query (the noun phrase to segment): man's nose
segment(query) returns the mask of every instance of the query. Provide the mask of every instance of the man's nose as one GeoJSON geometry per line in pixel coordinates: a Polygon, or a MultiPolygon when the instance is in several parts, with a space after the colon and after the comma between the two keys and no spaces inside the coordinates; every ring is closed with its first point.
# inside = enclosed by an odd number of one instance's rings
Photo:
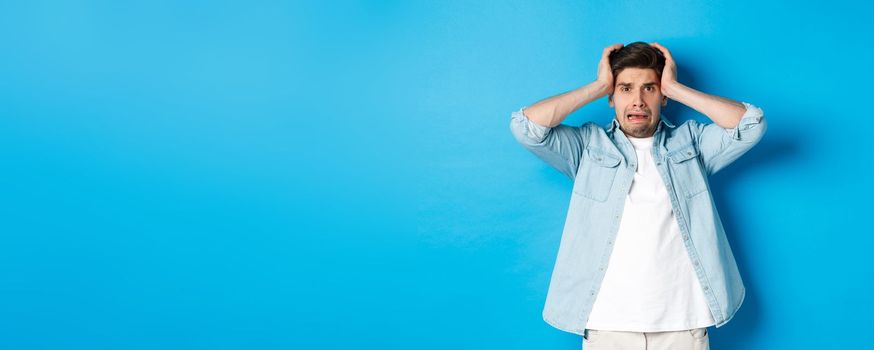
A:
{"type": "Polygon", "coordinates": [[[645,103],[642,97],[638,95],[637,97],[636,95],[632,101],[632,105],[636,107],[645,107],[645,103]]]}

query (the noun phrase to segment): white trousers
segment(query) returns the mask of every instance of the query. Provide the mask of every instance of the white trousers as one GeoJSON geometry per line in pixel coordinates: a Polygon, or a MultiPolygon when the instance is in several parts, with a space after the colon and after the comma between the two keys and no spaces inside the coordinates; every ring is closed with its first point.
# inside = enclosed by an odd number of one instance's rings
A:
{"type": "Polygon", "coordinates": [[[679,331],[655,332],[634,332],[593,330],[587,329],[583,338],[583,350],[709,350],[709,336],[706,327],[679,331]]]}

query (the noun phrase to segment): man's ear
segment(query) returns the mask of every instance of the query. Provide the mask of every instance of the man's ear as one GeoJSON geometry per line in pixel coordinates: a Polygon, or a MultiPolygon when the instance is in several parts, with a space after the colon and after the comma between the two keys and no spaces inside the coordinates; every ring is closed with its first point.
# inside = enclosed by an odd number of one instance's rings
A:
{"type": "Polygon", "coordinates": [[[614,95],[610,94],[608,96],[608,103],[609,107],[613,108],[614,107],[614,103],[612,97],[614,95]]]}
{"type": "Polygon", "coordinates": [[[663,97],[662,106],[666,106],[667,102],[667,97],[665,97],[667,96],[663,97]]]}

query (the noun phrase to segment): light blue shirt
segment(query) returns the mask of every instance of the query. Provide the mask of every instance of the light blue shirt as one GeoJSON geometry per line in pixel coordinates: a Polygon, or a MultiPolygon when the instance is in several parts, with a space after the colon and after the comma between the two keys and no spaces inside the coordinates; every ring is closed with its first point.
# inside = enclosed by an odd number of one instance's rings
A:
{"type": "MultiPolygon", "coordinates": [[[[543,311],[544,321],[559,329],[582,335],[607,267],[623,212],[625,198],[630,188],[637,165],[635,151],[615,119],[604,128],[590,121],[578,127],[561,125],[551,128],[538,125],[527,118],[522,109],[511,114],[510,128],[516,140],[535,155],[573,180],[574,184],[565,224],[543,311]]],[[[654,135],[652,153],[658,171],[669,193],[672,209],[678,222],[685,246],[718,329],[734,316],[745,296],[745,288],[710,192],[708,176],[728,165],[754,146],[764,134],[766,125],[762,110],[743,101],[746,111],[736,128],[726,129],[712,123],[704,124],[690,120],[676,127],[662,115],[654,135]]]]}

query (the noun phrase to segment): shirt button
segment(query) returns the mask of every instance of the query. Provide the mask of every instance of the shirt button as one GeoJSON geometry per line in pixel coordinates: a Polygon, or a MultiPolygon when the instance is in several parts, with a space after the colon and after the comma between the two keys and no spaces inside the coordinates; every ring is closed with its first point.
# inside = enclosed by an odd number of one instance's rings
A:
{"type": "Polygon", "coordinates": [[[613,241],[611,240],[612,241],[608,241],[608,245],[612,245],[613,241]]]}
{"type": "Polygon", "coordinates": [[[688,240],[689,239],[688,235],[684,235],[683,238],[684,240],[688,240]]]}
{"type": "Polygon", "coordinates": [[[694,261],[693,263],[696,267],[697,265],[698,267],[699,263],[698,261],[694,261]]]}
{"type": "Polygon", "coordinates": [[[709,288],[708,286],[704,286],[706,287],[702,287],[704,288],[702,289],[706,291],[710,289],[709,288]]]}

